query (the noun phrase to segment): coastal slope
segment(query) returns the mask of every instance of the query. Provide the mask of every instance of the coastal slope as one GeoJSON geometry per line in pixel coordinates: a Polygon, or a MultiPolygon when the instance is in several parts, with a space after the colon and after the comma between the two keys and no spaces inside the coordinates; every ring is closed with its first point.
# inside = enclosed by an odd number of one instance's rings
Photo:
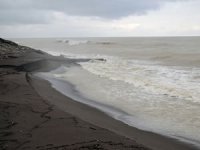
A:
{"type": "MultiPolygon", "coordinates": [[[[101,150],[115,150],[117,149],[146,150],[150,149],[128,138],[121,136],[106,129],[93,125],[70,114],[65,112],[54,105],[48,102],[48,100],[40,96],[30,83],[32,82],[30,76],[33,71],[47,71],[55,68],[59,66],[61,61],[64,61],[70,63],[73,61],[65,60],[61,57],[54,57],[39,50],[36,50],[23,46],[17,44],[8,40],[0,39],[0,150],[16,150],[18,149],[23,150],[27,149],[50,150],[59,150],[63,149],[76,150],[96,149],[101,150]]],[[[51,85],[49,83],[37,81],[41,87],[43,86],[47,87],[51,85]]]]}

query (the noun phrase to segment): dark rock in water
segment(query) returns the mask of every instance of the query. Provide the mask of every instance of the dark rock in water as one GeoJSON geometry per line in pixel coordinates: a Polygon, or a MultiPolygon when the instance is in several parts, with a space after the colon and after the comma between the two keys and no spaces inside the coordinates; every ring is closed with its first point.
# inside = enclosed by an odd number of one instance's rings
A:
{"type": "Polygon", "coordinates": [[[105,63],[106,59],[102,58],[98,58],[100,59],[95,59],[99,61],[104,61],[105,63]]]}

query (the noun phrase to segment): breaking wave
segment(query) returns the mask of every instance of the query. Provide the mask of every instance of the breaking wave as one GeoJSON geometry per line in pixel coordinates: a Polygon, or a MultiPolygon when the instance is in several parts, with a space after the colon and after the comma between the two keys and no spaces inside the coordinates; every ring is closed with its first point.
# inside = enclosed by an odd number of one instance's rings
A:
{"type": "Polygon", "coordinates": [[[91,41],[83,40],[69,40],[63,39],[65,40],[56,40],[58,41],[56,42],[65,43],[71,46],[77,45],[86,44],[90,42],[91,41]]]}

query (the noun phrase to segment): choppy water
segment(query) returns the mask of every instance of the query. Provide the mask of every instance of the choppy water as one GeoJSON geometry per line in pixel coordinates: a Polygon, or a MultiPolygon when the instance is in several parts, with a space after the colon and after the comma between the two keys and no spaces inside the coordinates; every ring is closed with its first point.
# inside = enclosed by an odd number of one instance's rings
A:
{"type": "MultiPolygon", "coordinates": [[[[42,73],[41,76],[46,77],[50,80],[54,78],[67,81],[74,85],[76,89],[85,97],[95,102],[96,105],[91,106],[104,110],[102,107],[98,107],[97,105],[113,107],[120,112],[116,113],[109,113],[109,115],[130,125],[135,126],[141,129],[148,130],[197,144],[200,145],[200,37],[177,37],[171,38],[166,38],[82,38],[42,39],[14,39],[19,43],[41,49],[55,55],[63,55],[72,58],[104,58],[105,61],[94,60],[80,63],[80,67],[77,66],[68,68],[62,67],[49,73],[42,73]]],[[[59,84],[53,84],[55,88],[59,89],[59,84]]]]}

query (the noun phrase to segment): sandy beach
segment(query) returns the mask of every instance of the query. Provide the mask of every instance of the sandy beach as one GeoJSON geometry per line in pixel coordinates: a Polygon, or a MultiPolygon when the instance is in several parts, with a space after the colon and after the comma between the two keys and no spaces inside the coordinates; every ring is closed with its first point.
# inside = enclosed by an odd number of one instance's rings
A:
{"type": "MultiPolygon", "coordinates": [[[[66,149],[73,150],[91,150],[95,149],[102,150],[117,150],[115,149],[124,150],[147,150],[151,149],[158,150],[192,150],[199,149],[188,144],[180,142],[174,139],[167,138],[167,137],[149,132],[143,131],[127,125],[108,116],[104,113],[96,109],[68,98],[52,88],[50,83],[34,75],[34,73],[42,71],[49,71],[58,67],[62,64],[75,64],[77,60],[73,60],[52,56],[39,50],[35,50],[27,47],[21,46],[15,43],[1,39],[0,40],[0,122],[0,149],[5,150],[23,150],[27,149],[50,150],[62,150],[66,149]]],[[[86,60],[78,60],[79,61],[88,61],[86,60]]]]}

